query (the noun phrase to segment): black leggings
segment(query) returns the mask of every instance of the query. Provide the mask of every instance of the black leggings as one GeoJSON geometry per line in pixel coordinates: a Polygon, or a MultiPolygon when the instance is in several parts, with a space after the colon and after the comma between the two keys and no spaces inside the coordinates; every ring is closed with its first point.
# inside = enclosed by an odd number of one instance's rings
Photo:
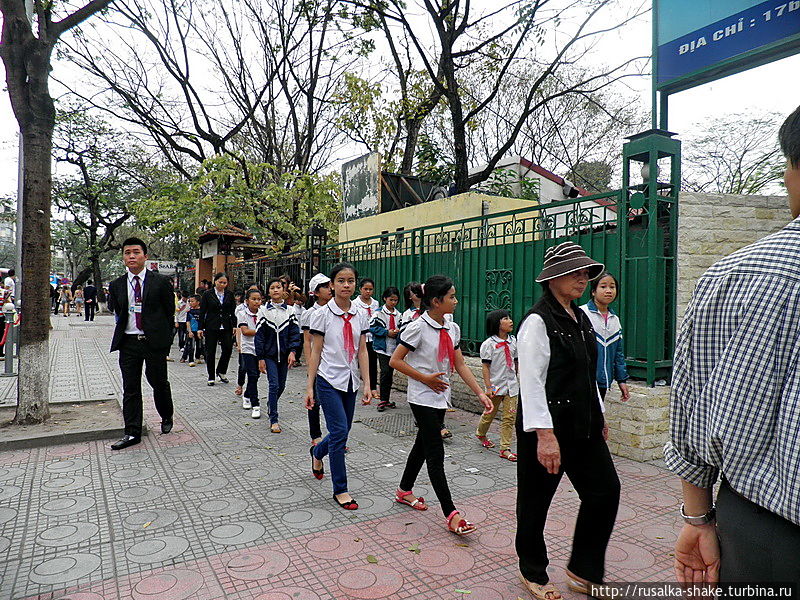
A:
{"type": "Polygon", "coordinates": [[[588,439],[574,440],[559,440],[561,456],[561,469],[557,475],[549,474],[537,458],[538,434],[520,432],[518,415],[518,460],[517,465],[518,481],[516,546],[521,573],[529,581],[542,585],[548,583],[547,567],[549,562],[544,537],[544,529],[550,505],[562,476],[566,472],[581,501],[574,532],[572,552],[567,568],[574,574],[594,583],[603,583],[606,548],[615,522],[620,496],[620,483],[607,446],[599,432],[588,439]]]}
{"type": "Polygon", "coordinates": [[[368,360],[370,384],[370,390],[374,391],[378,389],[377,369],[377,353],[374,351],[372,341],[366,343],[368,354],[368,360]]]}
{"type": "Polygon", "coordinates": [[[444,470],[444,446],[441,436],[445,413],[445,409],[435,408],[409,403],[417,424],[418,430],[414,445],[408,457],[405,469],[399,486],[402,491],[411,491],[422,466],[426,462],[429,477],[435,493],[440,503],[443,514],[447,517],[455,510],[444,470]]]}

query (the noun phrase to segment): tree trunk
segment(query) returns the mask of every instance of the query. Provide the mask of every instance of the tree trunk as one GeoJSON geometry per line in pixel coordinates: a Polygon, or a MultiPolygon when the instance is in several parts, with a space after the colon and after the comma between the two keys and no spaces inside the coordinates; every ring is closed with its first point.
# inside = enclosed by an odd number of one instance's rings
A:
{"type": "Polygon", "coordinates": [[[22,269],[25,276],[22,281],[21,297],[24,301],[24,314],[21,320],[19,357],[18,402],[14,423],[19,424],[41,423],[49,417],[49,348],[48,341],[50,321],[49,298],[51,190],[52,184],[51,163],[52,137],[54,119],[48,123],[46,117],[28,125],[23,133],[24,171],[22,251],[22,269]]]}

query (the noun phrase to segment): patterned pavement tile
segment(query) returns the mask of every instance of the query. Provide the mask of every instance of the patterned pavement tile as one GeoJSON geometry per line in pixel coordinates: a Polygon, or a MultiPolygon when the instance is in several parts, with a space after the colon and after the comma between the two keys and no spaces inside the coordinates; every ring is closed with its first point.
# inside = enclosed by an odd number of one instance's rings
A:
{"type": "MultiPolygon", "coordinates": [[[[0,598],[55,600],[235,599],[278,600],[432,599],[511,600],[527,596],[518,582],[515,550],[516,466],[474,442],[475,415],[453,411],[445,417],[455,437],[446,444],[446,468],[456,504],[480,530],[464,539],[450,535],[424,472],[414,490],[429,499],[430,511],[414,511],[392,501],[413,437],[394,425],[411,422],[410,412],[399,393],[397,410],[378,414],[373,407],[358,407],[347,458],[349,487],[362,507],[356,512],[341,511],[332,499],[329,475],[319,482],[310,475],[306,413],[301,401],[305,370],[291,370],[280,408],[284,434],[271,434],[268,419],[252,420],[229,385],[205,386],[203,370],[175,362],[168,365],[176,408],[175,427],[171,435],[158,434],[160,419],[146,395],[144,415],[151,432],[138,447],[113,453],[104,441],[0,453],[0,598]]],[[[622,501],[607,560],[608,580],[670,580],[671,549],[679,524],[674,515],[681,488],[675,479],[658,466],[615,459],[622,483],[622,501]]],[[[75,401],[121,394],[116,356],[107,353],[112,320],[100,316],[93,326],[54,317],[51,360],[54,401],[75,401]]],[[[579,499],[565,477],[554,499],[546,529],[553,582],[563,583],[579,499]]],[[[0,400],[12,402],[13,386],[0,387],[0,400]]],[[[259,392],[266,398],[266,378],[261,378],[259,392]]],[[[566,599],[577,598],[562,585],[566,599]]],[[[235,359],[228,373],[235,380],[235,359]]]]}

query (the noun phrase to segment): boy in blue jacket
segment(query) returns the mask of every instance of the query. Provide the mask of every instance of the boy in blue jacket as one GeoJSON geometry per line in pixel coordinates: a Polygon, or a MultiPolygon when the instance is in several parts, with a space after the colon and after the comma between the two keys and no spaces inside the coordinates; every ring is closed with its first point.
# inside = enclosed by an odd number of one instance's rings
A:
{"type": "Polygon", "coordinates": [[[268,410],[272,433],[281,433],[281,428],[278,422],[278,401],[284,390],[288,370],[296,363],[296,355],[301,346],[301,336],[294,309],[286,304],[283,283],[275,277],[269,281],[267,292],[270,300],[261,307],[259,323],[255,337],[255,349],[260,371],[268,375],[269,386],[268,410]]]}

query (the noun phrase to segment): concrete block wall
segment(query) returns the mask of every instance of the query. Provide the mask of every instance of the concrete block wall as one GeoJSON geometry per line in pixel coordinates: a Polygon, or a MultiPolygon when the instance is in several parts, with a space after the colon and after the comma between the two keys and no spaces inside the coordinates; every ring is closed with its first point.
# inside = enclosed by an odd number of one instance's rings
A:
{"type": "Polygon", "coordinates": [[[682,192],[679,199],[677,318],[679,326],[698,279],[708,268],[723,257],[784,227],[791,219],[786,196],[725,195],[682,192]]]}

